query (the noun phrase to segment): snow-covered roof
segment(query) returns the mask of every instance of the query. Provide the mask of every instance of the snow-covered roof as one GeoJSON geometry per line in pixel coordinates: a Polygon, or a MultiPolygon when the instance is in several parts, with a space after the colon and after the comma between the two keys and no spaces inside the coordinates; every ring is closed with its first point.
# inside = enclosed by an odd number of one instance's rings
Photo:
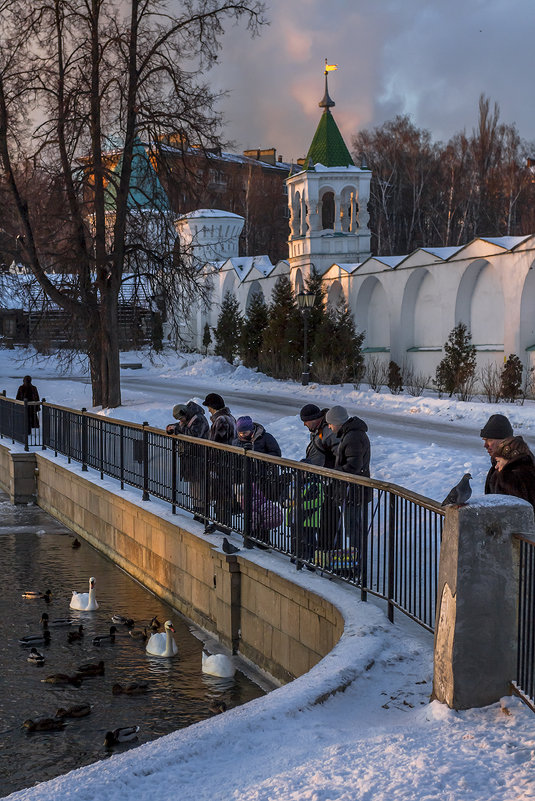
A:
{"type": "Polygon", "coordinates": [[[442,259],[446,260],[461,250],[463,246],[441,247],[423,247],[418,249],[419,251],[423,251],[430,254],[442,259]]]}
{"type": "Polygon", "coordinates": [[[244,220],[243,216],[225,210],[213,209],[198,209],[179,216],[179,220],[191,219],[202,218],[200,219],[208,218],[212,219],[233,218],[244,220]]]}
{"type": "Polygon", "coordinates": [[[493,237],[478,237],[482,240],[498,246],[506,250],[511,250],[528,239],[529,239],[531,235],[525,236],[516,236],[493,237]]]}

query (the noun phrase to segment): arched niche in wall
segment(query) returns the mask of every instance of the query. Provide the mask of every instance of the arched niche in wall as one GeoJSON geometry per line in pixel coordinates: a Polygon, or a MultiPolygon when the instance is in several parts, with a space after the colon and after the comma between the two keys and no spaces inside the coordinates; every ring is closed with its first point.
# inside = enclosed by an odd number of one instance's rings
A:
{"type": "Polygon", "coordinates": [[[320,191],[321,209],[321,230],[334,230],[335,214],[335,197],[334,192],[331,188],[325,187],[320,191]]]}
{"type": "Polygon", "coordinates": [[[236,280],[237,282],[236,274],[231,267],[226,273],[225,277],[224,277],[221,295],[219,299],[220,305],[228,291],[235,294],[236,290],[236,280]]]}
{"type": "Polygon", "coordinates": [[[304,291],[304,282],[302,273],[301,269],[296,269],[294,276],[294,292],[296,295],[303,291],[304,291]]]}
{"type": "Polygon", "coordinates": [[[328,290],[327,297],[327,308],[334,310],[342,300],[345,300],[345,295],[343,291],[340,281],[335,280],[337,281],[333,281],[328,290]]]}
{"type": "Polygon", "coordinates": [[[261,295],[265,302],[265,297],[260,283],[258,280],[254,280],[250,285],[247,296],[245,311],[247,312],[249,308],[253,298],[256,295],[261,295]]]}
{"type": "Polygon", "coordinates": [[[390,348],[390,314],[387,295],[384,288],[376,276],[368,276],[361,286],[356,300],[354,317],[357,331],[366,331],[364,347],[390,348]]]}
{"type": "Polygon", "coordinates": [[[424,268],[419,268],[414,270],[407,281],[403,295],[400,318],[400,336],[402,353],[413,347],[442,347],[442,327],[440,323],[441,305],[437,282],[430,272],[424,268]]]}
{"type": "Polygon", "coordinates": [[[520,330],[519,335],[520,349],[520,353],[517,354],[524,364],[530,364],[535,357],[535,351],[531,351],[526,354],[526,349],[535,346],[535,261],[529,269],[526,276],[522,290],[520,309],[520,330]],[[531,359],[529,357],[531,353],[531,359]]]}
{"type": "Polygon", "coordinates": [[[478,259],[470,264],[466,269],[459,283],[457,295],[455,315],[455,324],[462,322],[466,324],[472,336],[472,344],[477,346],[488,345],[497,345],[503,348],[504,336],[504,302],[502,286],[499,276],[490,263],[483,259],[478,259]]]}
{"type": "Polygon", "coordinates": [[[301,193],[297,190],[294,194],[291,208],[292,212],[291,221],[291,236],[300,236],[301,220],[301,193]]]}

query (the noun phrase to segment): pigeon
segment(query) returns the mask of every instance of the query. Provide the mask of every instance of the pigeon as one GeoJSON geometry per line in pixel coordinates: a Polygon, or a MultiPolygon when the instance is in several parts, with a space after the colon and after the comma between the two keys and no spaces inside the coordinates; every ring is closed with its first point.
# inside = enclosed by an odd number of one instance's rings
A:
{"type": "Polygon", "coordinates": [[[237,547],[231,544],[228,539],[224,536],[222,546],[223,551],[227,554],[234,554],[240,551],[241,550],[237,547]]]}
{"type": "Polygon", "coordinates": [[[469,481],[472,477],[470,473],[465,473],[459,483],[452,488],[440,506],[446,506],[453,505],[460,506],[466,504],[472,493],[469,481]]]}

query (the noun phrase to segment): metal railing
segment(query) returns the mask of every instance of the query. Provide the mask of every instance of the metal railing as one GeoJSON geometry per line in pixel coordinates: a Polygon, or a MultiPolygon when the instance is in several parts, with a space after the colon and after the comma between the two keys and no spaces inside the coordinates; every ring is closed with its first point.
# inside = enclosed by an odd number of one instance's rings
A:
{"type": "MultiPolygon", "coordinates": [[[[440,544],[444,512],[437,503],[395,485],[189,437],[170,435],[145,423],[139,425],[41,402],[42,423],[34,443],[82,464],[82,470],[93,469],[120,482],[141,489],[144,501],[153,496],[170,503],[174,512],[179,508],[189,512],[209,526],[244,535],[244,544],[273,549],[289,556],[296,566],[338,578],[360,588],[362,600],[370,594],[386,600],[391,621],[397,608],[431,632],[434,628],[440,544]]],[[[29,446],[24,437],[24,404],[0,396],[0,434],[29,446]]]]}
{"type": "Polygon", "coordinates": [[[514,691],[535,712],[535,543],[520,535],[515,535],[519,543],[519,574],[518,619],[517,664],[516,680],[512,683],[514,691]]]}

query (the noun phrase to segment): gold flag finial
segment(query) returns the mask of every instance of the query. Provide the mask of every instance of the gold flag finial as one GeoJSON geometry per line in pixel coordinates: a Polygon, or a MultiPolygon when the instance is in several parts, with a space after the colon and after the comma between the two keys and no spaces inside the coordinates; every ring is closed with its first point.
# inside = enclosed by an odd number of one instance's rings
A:
{"type": "Polygon", "coordinates": [[[325,74],[326,74],[331,71],[333,71],[338,69],[338,65],[334,64],[330,64],[328,63],[328,59],[325,59],[325,74]]]}

